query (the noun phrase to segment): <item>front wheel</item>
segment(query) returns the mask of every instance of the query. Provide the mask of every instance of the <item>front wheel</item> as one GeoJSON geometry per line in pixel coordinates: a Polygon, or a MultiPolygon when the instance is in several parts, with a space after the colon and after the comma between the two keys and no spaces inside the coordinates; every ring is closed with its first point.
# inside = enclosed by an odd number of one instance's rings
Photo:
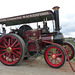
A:
{"type": "Polygon", "coordinates": [[[59,68],[64,65],[65,61],[65,54],[62,48],[56,45],[51,45],[47,47],[44,53],[44,57],[47,64],[52,67],[55,68],[59,68]]]}

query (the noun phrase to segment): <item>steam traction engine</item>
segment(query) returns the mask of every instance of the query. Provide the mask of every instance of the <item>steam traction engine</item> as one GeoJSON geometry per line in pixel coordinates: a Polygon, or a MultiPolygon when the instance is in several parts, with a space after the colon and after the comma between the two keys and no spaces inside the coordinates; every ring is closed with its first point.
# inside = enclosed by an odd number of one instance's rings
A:
{"type": "Polygon", "coordinates": [[[60,33],[59,19],[59,15],[58,10],[59,12],[59,7],[54,7],[54,12],[53,12],[50,10],[45,11],[41,12],[34,13],[30,14],[23,15],[7,18],[0,19],[0,24],[6,24],[7,26],[23,24],[25,24],[20,27],[20,28],[16,30],[12,30],[10,33],[1,35],[0,42],[0,59],[3,64],[8,65],[15,65],[21,61],[26,58],[36,58],[39,54],[40,52],[40,55],[43,49],[44,51],[44,58],[47,64],[52,67],[54,68],[58,68],[62,66],[65,62],[65,60],[71,60],[74,56],[74,48],[70,43],[64,42],[64,38],[62,34],[63,33],[60,33]],[[29,25],[26,25],[26,23],[33,23],[35,22],[43,22],[43,28],[42,28],[38,25],[37,24],[37,29],[33,30],[29,25]],[[49,32],[49,27],[47,25],[47,21],[51,21],[51,20],[55,22],[54,31],[55,32],[49,32]],[[67,58],[65,58],[68,53],[68,55],[69,59],[67,58]]]}

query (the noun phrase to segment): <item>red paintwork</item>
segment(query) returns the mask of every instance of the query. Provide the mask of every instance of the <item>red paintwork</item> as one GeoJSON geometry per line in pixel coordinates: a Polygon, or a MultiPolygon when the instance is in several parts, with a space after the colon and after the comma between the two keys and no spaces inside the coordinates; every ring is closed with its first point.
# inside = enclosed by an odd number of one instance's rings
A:
{"type": "MultiPolygon", "coordinates": [[[[27,30],[24,34],[23,32],[24,37],[23,35],[23,39],[29,39],[30,42],[36,41],[34,40],[40,40],[39,43],[40,50],[41,50],[47,46],[47,44],[46,43],[42,43],[43,40],[47,41],[52,42],[52,38],[50,37],[52,37],[52,33],[47,35],[41,35],[41,30],[32,30],[28,31],[27,30]],[[32,40],[33,40],[34,41],[32,41],[32,40]]],[[[36,51],[36,47],[33,43],[32,45],[29,45],[28,50],[31,51],[36,51]]],[[[30,44],[30,43],[29,42],[29,44],[30,44]]]]}
{"type": "Polygon", "coordinates": [[[46,52],[45,52],[45,57],[48,64],[50,64],[51,66],[56,67],[60,66],[63,63],[64,56],[61,50],[58,48],[57,47],[50,47],[46,50],[46,52]],[[56,52],[53,52],[53,49],[55,49],[56,50],[56,52]],[[55,58],[53,58],[53,55],[55,55],[55,58]],[[58,60],[59,57],[60,61],[58,60]],[[61,54],[61,57],[60,57],[61,54]],[[60,52],[58,53],[58,52],[60,52]],[[55,61],[53,62],[53,61],[55,61]],[[59,54],[60,53],[60,54],[59,54]],[[58,63],[58,64],[57,64],[58,63]]]}
{"type": "MultiPolygon", "coordinates": [[[[51,36],[52,38],[52,34],[48,34],[50,35],[42,36],[42,41],[43,41],[53,42],[51,36]]],[[[42,48],[47,48],[45,47],[49,44],[45,43],[42,42],[42,48]]]]}
{"type": "Polygon", "coordinates": [[[35,43],[32,42],[28,44],[28,51],[37,51],[35,43]]]}
{"type": "Polygon", "coordinates": [[[75,72],[75,70],[72,65],[70,61],[69,57],[65,48],[62,46],[56,43],[54,43],[46,41],[41,41],[44,43],[52,44],[53,45],[57,45],[61,47],[64,51],[66,55],[67,59],[72,70],[75,72]]]}
{"type": "Polygon", "coordinates": [[[39,37],[41,36],[41,31],[39,30],[29,30],[31,31],[27,31],[23,33],[23,39],[35,40],[40,38],[39,37]]]}
{"type": "Polygon", "coordinates": [[[43,40],[47,41],[52,42],[52,38],[51,40],[52,34],[48,34],[50,35],[42,36],[42,40],[43,40]]]}
{"type": "MultiPolygon", "coordinates": [[[[41,36],[41,31],[39,30],[31,30],[24,33],[25,36],[23,36],[23,39],[29,39],[28,46],[28,51],[37,51],[35,43],[35,40],[39,40],[41,36]]],[[[40,44],[39,44],[40,46],[42,45],[40,44]]],[[[41,47],[40,48],[41,50],[41,47]]]]}
{"type": "Polygon", "coordinates": [[[73,55],[73,49],[69,44],[65,43],[62,45],[66,47],[63,47],[66,49],[68,56],[70,54],[72,56],[69,56],[69,59],[71,59],[73,55]]]}
{"type": "Polygon", "coordinates": [[[21,57],[22,49],[19,41],[13,36],[13,37],[9,35],[5,36],[0,40],[0,60],[4,63],[8,65],[12,65],[19,61],[21,57]],[[12,48],[11,49],[9,52],[8,48],[12,48]],[[8,39],[8,40],[7,41],[7,39],[8,39]]]}

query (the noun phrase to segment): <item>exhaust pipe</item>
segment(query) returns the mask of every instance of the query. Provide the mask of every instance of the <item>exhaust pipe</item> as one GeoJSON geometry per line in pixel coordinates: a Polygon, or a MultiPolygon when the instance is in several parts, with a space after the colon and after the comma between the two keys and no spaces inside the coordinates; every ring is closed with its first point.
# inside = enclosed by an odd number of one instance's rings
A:
{"type": "Polygon", "coordinates": [[[55,24],[55,31],[59,31],[60,30],[59,21],[59,8],[61,7],[56,6],[54,7],[53,8],[54,12],[55,24]]]}

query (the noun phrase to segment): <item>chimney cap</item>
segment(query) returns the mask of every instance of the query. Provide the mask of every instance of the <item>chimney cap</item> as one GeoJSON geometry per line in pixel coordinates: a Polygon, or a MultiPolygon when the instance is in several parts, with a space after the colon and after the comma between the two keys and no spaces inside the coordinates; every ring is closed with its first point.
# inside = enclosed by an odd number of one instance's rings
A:
{"type": "Polygon", "coordinates": [[[57,10],[61,7],[58,6],[56,6],[51,9],[56,10],[57,10]]]}

